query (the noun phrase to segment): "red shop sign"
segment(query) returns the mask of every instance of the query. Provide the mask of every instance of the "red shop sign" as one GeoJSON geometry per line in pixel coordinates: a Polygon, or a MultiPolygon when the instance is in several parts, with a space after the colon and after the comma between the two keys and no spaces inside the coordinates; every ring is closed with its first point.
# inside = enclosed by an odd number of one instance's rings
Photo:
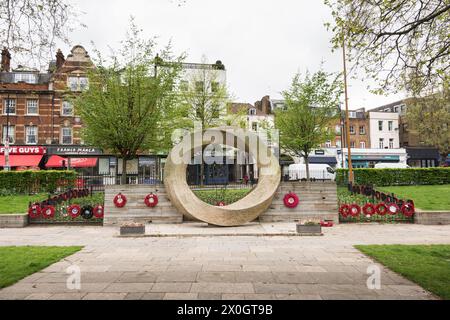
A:
{"type": "MultiPolygon", "coordinates": [[[[11,146],[13,147],[9,147],[9,154],[12,155],[44,155],[46,152],[46,148],[42,147],[34,146],[11,146]]],[[[5,147],[1,146],[3,147],[0,147],[0,155],[4,155],[5,151],[5,147]]]]}

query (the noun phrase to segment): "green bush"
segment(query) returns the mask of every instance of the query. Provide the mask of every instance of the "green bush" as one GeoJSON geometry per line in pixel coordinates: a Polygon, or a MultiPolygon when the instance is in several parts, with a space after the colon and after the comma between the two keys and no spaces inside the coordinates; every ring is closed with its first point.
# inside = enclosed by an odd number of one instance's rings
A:
{"type": "Polygon", "coordinates": [[[54,193],[59,189],[64,190],[69,187],[74,187],[77,175],[75,171],[8,171],[0,171],[0,193],[5,195],[20,194],[43,193],[54,193]]]}
{"type": "MultiPolygon", "coordinates": [[[[393,186],[397,185],[401,186],[414,185],[437,185],[450,184],[450,168],[413,168],[409,169],[354,169],[355,181],[355,185],[371,185],[380,187],[383,186],[393,186]]],[[[338,169],[336,176],[336,181],[339,186],[344,186],[348,184],[348,169],[338,169]]]]}
{"type": "Polygon", "coordinates": [[[251,189],[232,189],[230,190],[199,190],[194,192],[197,197],[204,202],[215,206],[219,202],[223,201],[227,205],[234,203],[242,199],[250,193],[251,189]]]}

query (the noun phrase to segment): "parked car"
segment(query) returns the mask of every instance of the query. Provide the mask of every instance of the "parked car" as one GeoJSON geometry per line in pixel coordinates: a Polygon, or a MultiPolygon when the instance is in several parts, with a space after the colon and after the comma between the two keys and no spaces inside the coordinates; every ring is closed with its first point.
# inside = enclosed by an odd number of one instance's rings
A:
{"type": "Polygon", "coordinates": [[[407,169],[411,167],[406,164],[402,163],[379,163],[374,166],[375,169],[407,169]]]}
{"type": "MultiPolygon", "coordinates": [[[[310,164],[309,166],[310,178],[318,180],[335,180],[335,172],[332,167],[326,164],[310,164]]],[[[292,181],[307,179],[306,168],[306,164],[294,164],[289,166],[289,179],[292,181]]]]}

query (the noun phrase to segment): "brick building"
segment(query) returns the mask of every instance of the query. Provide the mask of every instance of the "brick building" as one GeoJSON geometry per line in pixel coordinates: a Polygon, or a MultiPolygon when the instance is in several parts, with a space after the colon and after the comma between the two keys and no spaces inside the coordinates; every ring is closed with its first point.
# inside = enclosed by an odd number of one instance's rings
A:
{"type": "MultiPolygon", "coordinates": [[[[30,168],[44,167],[46,161],[53,155],[98,155],[101,151],[83,146],[80,131],[82,124],[81,119],[76,116],[71,99],[88,86],[87,71],[94,66],[86,50],[81,46],[75,46],[66,58],[59,49],[56,55],[56,59],[49,64],[48,71],[44,73],[22,66],[11,70],[11,55],[7,49],[3,49],[2,53],[0,79],[0,123],[1,129],[0,136],[2,144],[9,138],[9,145],[19,152],[9,161],[13,170],[21,167],[30,168]],[[19,150],[29,150],[17,146],[34,146],[41,147],[45,154],[37,163],[28,161],[27,154],[21,154],[19,150]]],[[[54,167],[70,166],[69,163],[58,163],[54,157],[54,167]]],[[[0,154],[0,168],[5,166],[4,156],[0,154]]],[[[83,167],[86,163],[74,160],[74,164],[83,167]]]]}

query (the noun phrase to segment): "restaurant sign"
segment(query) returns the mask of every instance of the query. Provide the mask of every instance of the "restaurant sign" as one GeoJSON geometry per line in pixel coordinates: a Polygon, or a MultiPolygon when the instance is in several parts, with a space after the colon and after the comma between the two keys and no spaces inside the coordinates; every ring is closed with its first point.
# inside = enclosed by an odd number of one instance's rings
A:
{"type": "MultiPolygon", "coordinates": [[[[8,148],[9,150],[9,154],[12,155],[44,155],[46,152],[46,148],[42,147],[24,146],[12,146],[8,148]]],[[[5,151],[5,147],[1,145],[0,150],[0,155],[4,155],[5,151]]]]}
{"type": "Polygon", "coordinates": [[[102,150],[95,148],[90,147],[86,147],[66,146],[68,147],[62,146],[58,146],[56,147],[49,147],[48,149],[48,153],[54,155],[59,155],[68,156],[75,155],[73,156],[84,155],[101,155],[103,154],[102,150]]]}

